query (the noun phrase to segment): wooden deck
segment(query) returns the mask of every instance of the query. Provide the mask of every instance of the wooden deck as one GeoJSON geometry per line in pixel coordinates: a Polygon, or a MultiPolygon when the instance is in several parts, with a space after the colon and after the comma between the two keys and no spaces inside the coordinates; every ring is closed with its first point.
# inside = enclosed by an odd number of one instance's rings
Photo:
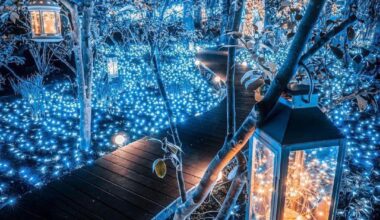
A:
{"type": "MultiPolygon", "coordinates": [[[[0,211],[0,219],[129,219],[150,219],[179,196],[175,175],[175,170],[170,164],[167,175],[164,179],[156,177],[151,167],[154,160],[163,155],[158,143],[139,140],[115,151],[97,160],[93,165],[84,167],[75,171],[59,180],[55,181],[40,189],[26,195],[12,207],[6,207],[0,211]]],[[[224,141],[226,117],[225,110],[225,100],[218,107],[200,116],[188,119],[185,123],[179,124],[179,132],[184,145],[184,176],[187,190],[198,183],[208,164],[224,141]]],[[[237,108],[237,120],[239,125],[251,109],[254,102],[253,95],[249,93],[239,85],[241,74],[237,74],[237,92],[236,96],[237,108]]],[[[220,74],[224,75],[226,54],[198,55],[211,69],[220,74]]],[[[239,72],[245,71],[239,68],[239,72]]]]}

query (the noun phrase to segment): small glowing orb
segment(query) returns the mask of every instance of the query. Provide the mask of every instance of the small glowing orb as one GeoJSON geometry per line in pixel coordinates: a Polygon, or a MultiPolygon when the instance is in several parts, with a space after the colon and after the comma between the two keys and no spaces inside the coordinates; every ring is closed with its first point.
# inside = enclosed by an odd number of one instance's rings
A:
{"type": "Polygon", "coordinates": [[[195,65],[199,66],[201,63],[199,60],[195,60],[195,65]]]}
{"type": "Polygon", "coordinates": [[[243,61],[241,65],[245,67],[249,66],[248,65],[246,61],[243,61]]]}
{"type": "Polygon", "coordinates": [[[198,46],[196,46],[196,51],[199,52],[203,49],[202,48],[198,46]]]}
{"type": "Polygon", "coordinates": [[[113,141],[113,143],[119,146],[123,146],[127,141],[127,138],[126,134],[122,133],[117,133],[119,134],[115,134],[112,141],[113,141]]]}
{"type": "Polygon", "coordinates": [[[217,181],[218,182],[222,179],[223,175],[223,173],[221,172],[218,174],[217,181]]]}
{"type": "Polygon", "coordinates": [[[221,80],[222,79],[218,76],[215,76],[213,80],[214,80],[215,83],[219,83],[221,80]]]}

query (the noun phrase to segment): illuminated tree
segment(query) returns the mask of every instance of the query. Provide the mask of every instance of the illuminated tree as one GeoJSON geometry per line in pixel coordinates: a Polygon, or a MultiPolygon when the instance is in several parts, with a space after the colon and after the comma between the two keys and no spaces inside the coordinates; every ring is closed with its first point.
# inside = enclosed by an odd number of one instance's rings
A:
{"type": "Polygon", "coordinates": [[[226,142],[217,155],[210,164],[200,184],[190,195],[186,203],[178,207],[175,217],[179,219],[189,215],[194,209],[200,205],[209,192],[214,186],[217,175],[228,163],[243,147],[247,140],[255,129],[256,124],[260,124],[277,101],[278,98],[289,82],[298,70],[299,67],[302,67],[304,62],[322,48],[329,41],[356,20],[355,17],[350,17],[346,20],[332,29],[321,38],[317,39],[313,37],[309,40],[309,36],[314,33],[313,28],[318,21],[319,13],[323,10],[324,1],[310,1],[303,15],[302,16],[298,5],[298,10],[293,10],[291,5],[284,5],[282,10],[287,8],[292,10],[295,15],[295,22],[293,26],[288,26],[284,32],[286,37],[293,40],[288,50],[288,54],[280,61],[280,66],[276,68],[268,68],[267,64],[261,61],[259,57],[252,56],[259,61],[258,68],[263,69],[268,72],[268,76],[274,74],[275,76],[271,81],[270,85],[261,101],[257,103],[251,113],[246,119],[234,135],[230,142],[226,142]],[[312,45],[302,56],[303,49],[310,41],[312,45]],[[295,25],[299,23],[297,31],[295,31],[295,25]]]}
{"type": "Polygon", "coordinates": [[[80,126],[81,148],[86,149],[90,149],[91,143],[91,132],[92,110],[91,104],[92,94],[93,63],[93,50],[90,41],[92,37],[91,30],[91,22],[93,14],[94,2],[85,0],[87,1],[70,2],[70,0],[62,0],[61,3],[70,11],[70,22],[72,26],[72,31],[71,36],[73,44],[73,51],[75,58],[75,66],[77,82],[77,89],[80,106],[80,126]],[[83,17],[78,15],[83,12],[83,17]]]}

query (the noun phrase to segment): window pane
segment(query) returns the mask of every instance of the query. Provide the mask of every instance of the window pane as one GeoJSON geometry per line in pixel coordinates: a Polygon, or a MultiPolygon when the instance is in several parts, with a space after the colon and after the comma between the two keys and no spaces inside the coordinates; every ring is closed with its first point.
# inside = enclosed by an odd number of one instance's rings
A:
{"type": "Polygon", "coordinates": [[[40,16],[39,11],[31,11],[31,21],[32,31],[34,35],[40,35],[41,33],[40,16]]]}
{"type": "Polygon", "coordinates": [[[61,32],[61,26],[60,13],[58,12],[55,13],[56,17],[56,20],[57,34],[60,34],[61,32]]]}
{"type": "Polygon", "coordinates": [[[286,185],[284,219],[295,220],[302,220],[306,219],[317,220],[328,220],[331,201],[332,192],[337,162],[338,147],[324,147],[326,148],[321,148],[299,151],[294,151],[290,153],[289,158],[288,172],[286,181],[286,185]]]}
{"type": "Polygon", "coordinates": [[[44,31],[46,35],[53,35],[57,34],[55,15],[55,12],[51,11],[44,11],[43,14],[43,19],[44,31]]]}
{"type": "Polygon", "coordinates": [[[275,158],[275,154],[266,147],[259,141],[255,138],[252,160],[253,163],[252,168],[254,173],[252,174],[251,179],[252,183],[251,188],[253,193],[252,194],[253,197],[251,207],[253,209],[254,217],[253,219],[260,220],[270,220],[272,196],[274,189],[274,174],[275,158]]]}

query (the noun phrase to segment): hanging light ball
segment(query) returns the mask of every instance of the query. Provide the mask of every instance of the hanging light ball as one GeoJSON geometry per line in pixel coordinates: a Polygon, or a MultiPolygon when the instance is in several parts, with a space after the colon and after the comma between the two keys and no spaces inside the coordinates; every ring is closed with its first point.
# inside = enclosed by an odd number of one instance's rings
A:
{"type": "Polygon", "coordinates": [[[32,32],[32,40],[39,42],[58,42],[63,40],[61,32],[61,25],[60,12],[61,8],[56,2],[49,0],[31,0],[28,5],[28,10],[30,14],[30,20],[32,32]]]}
{"type": "Polygon", "coordinates": [[[115,134],[112,139],[113,144],[118,145],[116,146],[121,146],[125,145],[128,141],[127,135],[123,132],[118,132],[120,133],[115,134]]]}

